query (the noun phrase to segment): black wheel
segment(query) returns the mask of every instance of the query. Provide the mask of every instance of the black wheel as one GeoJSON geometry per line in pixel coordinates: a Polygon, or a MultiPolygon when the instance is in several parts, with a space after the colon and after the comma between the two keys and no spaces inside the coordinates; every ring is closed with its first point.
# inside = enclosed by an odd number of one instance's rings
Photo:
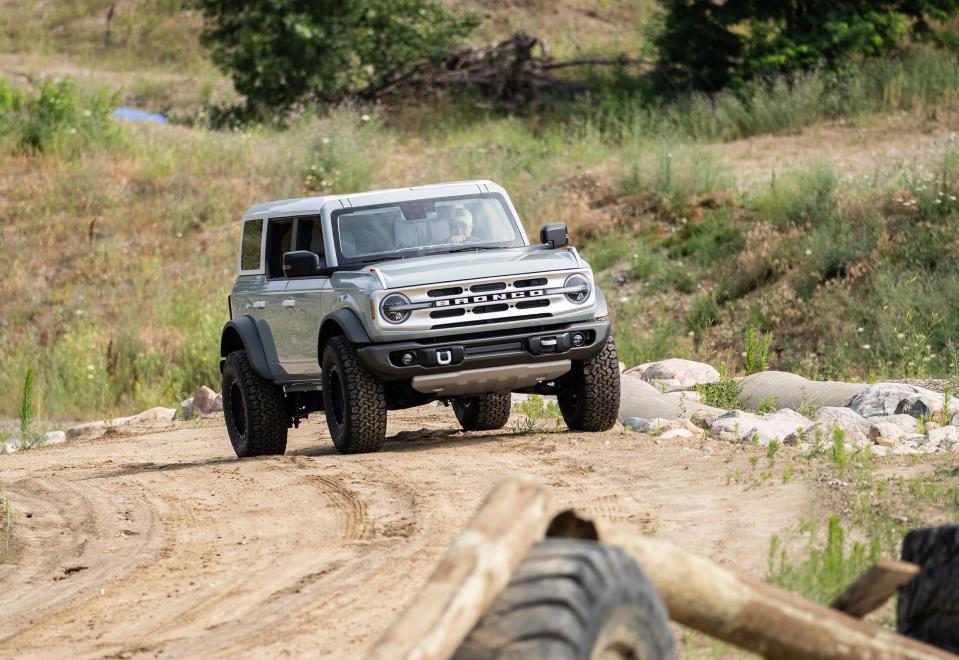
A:
{"type": "Polygon", "coordinates": [[[511,393],[491,393],[474,396],[455,398],[452,403],[453,410],[459,422],[464,430],[471,431],[500,429],[507,423],[511,409],[511,393]]]}
{"type": "Polygon", "coordinates": [[[676,651],[665,608],[654,588],[632,559],[619,549],[593,541],[554,538],[540,541],[519,565],[506,588],[460,646],[453,658],[461,660],[496,658],[603,659],[621,658],[658,660],[676,657],[676,651]]]}
{"type": "Polygon", "coordinates": [[[263,455],[282,455],[286,449],[288,425],[288,417],[283,389],[256,374],[244,351],[235,351],[229,354],[225,362],[222,377],[223,410],[228,433],[235,452],[239,458],[263,455]]]}
{"type": "Polygon", "coordinates": [[[913,530],[904,538],[902,548],[902,559],[920,565],[921,570],[914,578],[899,590],[897,605],[897,630],[905,635],[955,653],[959,653],[959,525],[945,526],[913,530]]]}
{"type": "Polygon", "coordinates": [[[620,378],[617,354],[614,341],[611,336],[601,351],[590,359],[573,361],[571,370],[560,387],[557,398],[559,407],[567,426],[570,430],[594,432],[609,430],[616,423],[620,401],[620,378]]]}
{"type": "Polygon", "coordinates": [[[355,348],[345,336],[335,336],[328,341],[324,350],[322,362],[322,381],[324,408],[330,433],[336,450],[346,454],[378,451],[385,440],[387,416],[384,388],[382,382],[364,369],[357,359],[355,348]]]}

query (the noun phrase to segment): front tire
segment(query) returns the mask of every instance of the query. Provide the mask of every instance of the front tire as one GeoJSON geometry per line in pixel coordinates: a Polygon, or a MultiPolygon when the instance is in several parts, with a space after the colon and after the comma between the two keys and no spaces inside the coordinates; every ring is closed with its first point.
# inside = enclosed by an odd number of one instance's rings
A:
{"type": "Polygon", "coordinates": [[[511,410],[511,393],[489,393],[476,396],[470,396],[458,397],[453,400],[452,405],[455,415],[464,430],[469,431],[495,430],[501,428],[507,423],[511,410]]]}
{"type": "Polygon", "coordinates": [[[335,336],[328,341],[324,350],[322,364],[322,383],[324,407],[329,430],[335,447],[341,453],[348,454],[378,451],[386,439],[387,410],[383,383],[364,369],[358,360],[355,348],[345,336],[335,336]]]}
{"type": "Polygon", "coordinates": [[[266,455],[282,455],[286,450],[288,423],[284,391],[272,382],[259,376],[254,370],[245,351],[230,352],[224,364],[222,379],[223,410],[229,437],[238,458],[266,455]]]}
{"type": "Polygon", "coordinates": [[[557,396],[559,408],[569,430],[593,432],[605,431],[613,427],[617,419],[620,400],[620,378],[617,352],[613,338],[609,337],[603,349],[590,359],[573,361],[571,369],[557,396]]]}
{"type": "Polygon", "coordinates": [[[549,538],[536,544],[514,572],[508,585],[454,654],[456,660],[523,658],[546,658],[564,660],[627,658],[651,660],[676,658],[676,651],[665,608],[655,589],[633,560],[621,550],[593,541],[549,538]]]}

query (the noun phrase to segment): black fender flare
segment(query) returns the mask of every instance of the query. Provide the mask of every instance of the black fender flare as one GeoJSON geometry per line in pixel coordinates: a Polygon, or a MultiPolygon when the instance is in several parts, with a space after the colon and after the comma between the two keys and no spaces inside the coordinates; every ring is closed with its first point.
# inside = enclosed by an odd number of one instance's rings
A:
{"type": "Polygon", "coordinates": [[[602,290],[597,286],[595,289],[596,298],[595,313],[595,318],[603,318],[608,316],[609,312],[605,295],[602,290]]]}
{"type": "MultiPolygon", "coordinates": [[[[241,349],[246,351],[249,360],[254,369],[259,376],[272,381],[274,377],[270,370],[260,335],[253,318],[247,315],[243,315],[231,320],[225,324],[221,336],[220,358],[227,358],[230,352],[241,349]]],[[[222,372],[223,360],[221,359],[220,367],[222,372]]]]}
{"type": "Polygon", "coordinates": [[[364,345],[373,343],[362,322],[354,310],[347,308],[340,308],[327,315],[321,323],[319,338],[319,354],[322,361],[322,353],[326,342],[330,337],[341,334],[347,337],[354,345],[364,345]]]}

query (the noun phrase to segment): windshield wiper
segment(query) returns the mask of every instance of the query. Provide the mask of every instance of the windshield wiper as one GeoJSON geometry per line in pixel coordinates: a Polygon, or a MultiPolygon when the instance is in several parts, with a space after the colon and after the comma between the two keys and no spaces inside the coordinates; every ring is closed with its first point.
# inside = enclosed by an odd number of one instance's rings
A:
{"type": "Polygon", "coordinates": [[[468,247],[463,247],[427,253],[423,256],[429,256],[443,254],[457,253],[470,251],[491,250],[503,249],[496,246],[466,246],[468,247]]]}

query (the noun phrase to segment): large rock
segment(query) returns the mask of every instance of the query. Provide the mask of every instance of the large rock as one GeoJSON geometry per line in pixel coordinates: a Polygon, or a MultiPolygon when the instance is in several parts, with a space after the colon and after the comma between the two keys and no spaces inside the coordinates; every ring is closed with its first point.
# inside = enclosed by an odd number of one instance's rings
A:
{"type": "Polygon", "coordinates": [[[76,438],[84,436],[99,435],[105,432],[107,428],[107,424],[102,421],[94,421],[69,428],[66,432],[66,436],[67,440],[72,440],[76,438]]]}
{"type": "Polygon", "coordinates": [[[41,443],[43,446],[60,444],[66,442],[66,434],[62,431],[51,431],[44,434],[42,437],[41,443]]]}
{"type": "Polygon", "coordinates": [[[822,422],[835,421],[858,425],[866,423],[865,418],[849,408],[836,406],[824,406],[817,411],[816,418],[816,422],[822,422]]]}
{"type": "MultiPolygon", "coordinates": [[[[908,414],[916,418],[924,415],[929,416],[943,407],[943,395],[924,388],[908,384],[883,382],[870,385],[850,400],[847,406],[866,418],[899,414],[908,414]]],[[[948,407],[950,412],[959,412],[959,400],[952,400],[948,407]]]]}
{"type": "Polygon", "coordinates": [[[210,388],[205,386],[200,386],[193,398],[192,403],[192,410],[194,414],[205,415],[222,411],[222,400],[218,400],[218,396],[216,392],[210,388]]]}
{"type": "Polygon", "coordinates": [[[812,446],[819,445],[830,445],[834,442],[835,434],[837,429],[842,432],[843,443],[851,448],[862,448],[872,443],[858,424],[848,422],[842,419],[828,419],[816,422],[807,429],[803,429],[801,433],[796,433],[785,438],[784,443],[790,445],[804,443],[812,446]]]}
{"type": "Polygon", "coordinates": [[[777,371],[765,371],[748,376],[742,380],[741,400],[749,407],[758,407],[761,402],[774,400],[776,408],[799,409],[805,405],[815,407],[826,406],[830,407],[845,406],[849,399],[859,393],[866,386],[862,384],[833,381],[813,381],[793,373],[777,371]]]}
{"type": "Polygon", "coordinates": [[[869,419],[869,423],[873,423],[884,422],[894,424],[904,431],[908,435],[918,433],[918,419],[907,414],[896,414],[880,417],[873,417],[869,419]]]}
{"type": "Polygon", "coordinates": [[[710,365],[698,362],[677,358],[671,358],[666,360],[648,364],[641,372],[641,379],[667,391],[672,391],[694,389],[696,385],[716,382],[720,380],[720,373],[710,365]]]}
{"type": "Polygon", "coordinates": [[[176,413],[176,409],[161,407],[155,407],[142,412],[136,415],[126,418],[126,423],[141,423],[164,422],[172,421],[176,413]]]}
{"type": "Polygon", "coordinates": [[[944,450],[948,451],[959,445],[959,429],[955,426],[945,426],[929,431],[928,438],[930,444],[936,443],[932,446],[937,446],[944,450]]]}
{"type": "Polygon", "coordinates": [[[886,446],[892,446],[906,439],[907,435],[905,431],[895,424],[887,422],[877,422],[869,425],[869,437],[874,443],[886,446]]]}
{"type": "Polygon", "coordinates": [[[621,380],[621,394],[619,416],[621,422],[630,417],[649,419],[660,418],[672,419],[689,418],[695,414],[701,412],[721,415],[727,411],[692,401],[680,401],[678,397],[663,394],[654,386],[638,378],[624,376],[621,380]]]}
{"type": "Polygon", "coordinates": [[[813,425],[812,421],[790,409],[781,409],[773,413],[755,414],[738,411],[730,412],[715,419],[710,429],[713,437],[734,442],[757,442],[761,446],[767,446],[773,439],[783,443],[787,437],[803,432],[813,425]]]}

